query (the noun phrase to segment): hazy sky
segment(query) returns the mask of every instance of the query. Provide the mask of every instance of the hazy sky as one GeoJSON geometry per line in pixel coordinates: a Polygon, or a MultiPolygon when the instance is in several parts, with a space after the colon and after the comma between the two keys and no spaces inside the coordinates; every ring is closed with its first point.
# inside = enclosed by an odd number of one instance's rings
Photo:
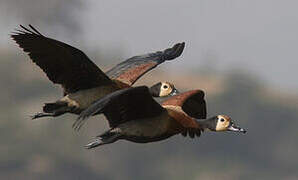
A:
{"type": "MultiPolygon", "coordinates": [[[[295,93],[298,88],[297,73],[298,61],[298,1],[290,0],[190,0],[183,1],[179,0],[152,0],[148,1],[134,0],[125,1],[117,0],[102,1],[98,0],[84,0],[82,9],[74,8],[71,13],[81,27],[81,31],[73,36],[54,35],[65,41],[73,42],[75,46],[92,48],[102,50],[114,48],[123,48],[127,57],[165,48],[177,42],[186,41],[186,48],[182,58],[178,61],[167,65],[171,69],[177,69],[183,67],[185,71],[207,64],[206,59],[210,60],[217,70],[222,71],[235,67],[250,71],[275,85],[295,93]]],[[[23,21],[18,16],[14,21],[0,20],[1,34],[6,35],[9,30],[23,21]]],[[[44,34],[53,35],[46,27],[35,24],[44,34]]],[[[0,37],[1,45],[6,44],[7,38],[0,37]]],[[[5,12],[4,17],[8,15],[13,16],[12,12],[5,12]]],[[[45,5],[41,1],[37,1],[41,7],[45,5]]]]}

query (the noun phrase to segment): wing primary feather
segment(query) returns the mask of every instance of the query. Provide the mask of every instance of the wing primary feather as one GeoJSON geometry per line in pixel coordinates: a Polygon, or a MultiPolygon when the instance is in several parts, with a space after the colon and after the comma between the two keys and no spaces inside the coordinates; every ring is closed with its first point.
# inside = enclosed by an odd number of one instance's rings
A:
{"type": "Polygon", "coordinates": [[[23,29],[19,29],[15,28],[13,33],[15,33],[17,35],[25,34],[29,34],[43,36],[38,30],[31,25],[29,23],[29,27],[33,30],[31,30],[22,25],[19,26],[23,29]]]}
{"type": "Polygon", "coordinates": [[[146,73],[160,64],[166,61],[175,59],[181,55],[183,51],[185,46],[184,42],[180,43],[178,43],[171,47],[163,51],[159,51],[136,56],[130,58],[118,64],[114,67],[106,72],[107,75],[111,78],[125,83],[131,86],[132,85],[141,77],[146,73]]]}
{"type": "Polygon", "coordinates": [[[172,48],[167,48],[169,49],[164,50],[163,55],[163,60],[170,60],[175,59],[175,58],[180,56],[181,55],[183,51],[185,46],[185,42],[181,42],[183,43],[178,43],[173,46],[172,48]]]}
{"type": "Polygon", "coordinates": [[[101,71],[99,67],[90,60],[85,53],[78,49],[60,41],[43,36],[36,28],[29,24],[29,28],[19,24],[19,28],[14,30],[11,35],[11,37],[19,46],[24,52],[28,53],[31,60],[45,72],[50,81],[56,84],[60,84],[63,87],[65,94],[73,93],[81,90],[94,88],[99,86],[108,85],[115,85],[108,76],[101,71]]]}
{"type": "Polygon", "coordinates": [[[196,136],[199,137],[200,137],[201,133],[201,130],[196,130],[198,131],[195,131],[196,136]]]}
{"type": "Polygon", "coordinates": [[[36,34],[34,32],[22,25],[19,26],[32,34],[36,34]]]}
{"type": "Polygon", "coordinates": [[[119,90],[113,93],[109,94],[102,98],[96,101],[85,110],[81,112],[79,116],[75,122],[74,122],[72,126],[75,130],[79,131],[80,129],[89,117],[94,116],[92,115],[103,113],[105,107],[108,106],[112,99],[119,95],[120,94],[124,92],[129,89],[125,89],[123,90],[119,90]]]}
{"type": "Polygon", "coordinates": [[[77,131],[79,131],[84,124],[88,118],[96,114],[101,112],[105,106],[109,103],[110,100],[109,99],[104,97],[104,98],[101,99],[97,101],[87,108],[87,109],[80,113],[79,117],[77,119],[73,124],[72,127],[77,131]]]}
{"type": "Polygon", "coordinates": [[[44,36],[30,24],[29,23],[29,27],[36,33],[41,36],[44,36]]]}
{"type": "Polygon", "coordinates": [[[29,33],[23,30],[17,29],[14,30],[16,31],[12,33],[17,33],[18,35],[27,33],[29,33]]]}

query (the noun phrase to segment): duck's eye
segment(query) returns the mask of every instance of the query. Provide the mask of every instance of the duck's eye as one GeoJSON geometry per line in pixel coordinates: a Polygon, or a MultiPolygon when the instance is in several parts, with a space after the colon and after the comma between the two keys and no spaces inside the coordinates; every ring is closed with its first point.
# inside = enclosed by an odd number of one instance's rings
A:
{"type": "Polygon", "coordinates": [[[163,88],[166,89],[169,87],[166,85],[164,85],[163,88]]]}
{"type": "Polygon", "coordinates": [[[222,118],[219,120],[222,122],[226,121],[222,118]]]}

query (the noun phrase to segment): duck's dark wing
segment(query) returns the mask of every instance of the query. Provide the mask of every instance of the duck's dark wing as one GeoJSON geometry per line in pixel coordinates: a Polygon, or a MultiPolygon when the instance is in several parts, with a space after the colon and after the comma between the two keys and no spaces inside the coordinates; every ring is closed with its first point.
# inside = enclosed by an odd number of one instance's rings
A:
{"type": "MultiPolygon", "coordinates": [[[[187,136],[187,134],[192,138],[196,136],[200,136],[202,130],[198,125],[195,119],[206,119],[207,113],[206,107],[206,103],[204,97],[204,92],[201,90],[191,90],[193,91],[189,91],[182,93],[181,93],[166,100],[162,102],[162,106],[170,106],[181,107],[183,112],[186,114],[185,117],[181,118],[182,117],[178,118],[177,119],[181,125],[185,128],[185,131],[181,133],[183,136],[187,136]]],[[[184,114],[179,114],[182,115],[184,114]]]]}
{"type": "Polygon", "coordinates": [[[204,98],[204,92],[201,90],[191,90],[193,91],[189,91],[182,93],[181,93],[168,99],[164,101],[163,101],[162,105],[174,105],[182,107],[182,110],[188,115],[194,118],[199,119],[205,119],[207,115],[206,104],[206,102],[204,98]]]}
{"type": "Polygon", "coordinates": [[[172,60],[178,57],[182,54],[185,45],[184,41],[183,43],[179,43],[175,44],[172,48],[169,48],[163,51],[159,51],[154,53],[150,53],[138,56],[135,56],[122,62],[114,67],[105,73],[112,79],[115,79],[123,82],[131,86],[132,85],[143,75],[160,64],[168,60],[172,60]]]}
{"type": "Polygon", "coordinates": [[[11,36],[22,49],[27,52],[31,59],[35,63],[46,73],[48,78],[54,83],[61,84],[64,89],[65,93],[70,93],[75,92],[82,89],[87,89],[99,86],[114,83],[81,51],[71,46],[59,41],[45,37],[33,27],[30,24],[28,29],[20,24],[21,29],[17,29],[11,36]]]}
{"type": "Polygon", "coordinates": [[[139,86],[141,87],[130,88],[119,90],[109,94],[102,98],[98,100],[88,108],[81,113],[77,120],[73,125],[74,128],[78,130],[83,124],[87,118],[95,114],[104,113],[108,121],[111,128],[115,127],[120,124],[128,121],[141,119],[155,117],[161,114],[165,109],[158,103],[153,99],[150,93],[148,88],[145,86],[139,86]]]}

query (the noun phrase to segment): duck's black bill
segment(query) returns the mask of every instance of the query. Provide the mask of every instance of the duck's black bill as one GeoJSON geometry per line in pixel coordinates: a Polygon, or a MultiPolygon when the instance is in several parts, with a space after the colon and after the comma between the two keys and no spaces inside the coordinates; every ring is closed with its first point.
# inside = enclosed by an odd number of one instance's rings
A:
{"type": "Polygon", "coordinates": [[[232,125],[228,127],[228,130],[231,131],[235,132],[246,133],[246,130],[242,128],[238,127],[233,124],[230,124],[232,125]]]}
{"type": "Polygon", "coordinates": [[[170,94],[170,96],[174,96],[180,93],[175,87],[170,94]]]}

